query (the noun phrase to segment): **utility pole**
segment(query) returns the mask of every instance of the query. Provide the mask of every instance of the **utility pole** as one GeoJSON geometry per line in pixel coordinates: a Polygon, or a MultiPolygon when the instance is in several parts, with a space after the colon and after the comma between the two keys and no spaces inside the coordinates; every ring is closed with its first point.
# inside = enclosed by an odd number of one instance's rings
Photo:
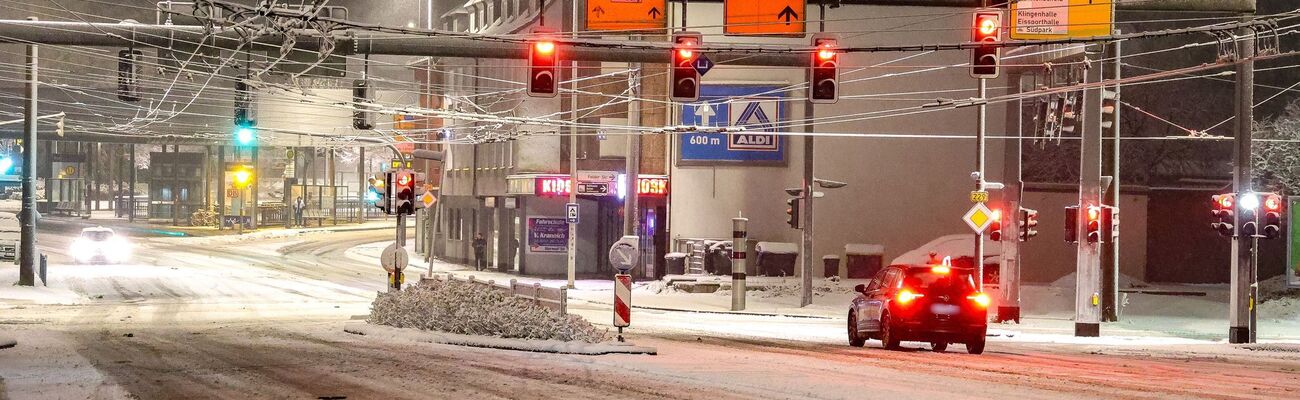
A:
{"type": "Polygon", "coordinates": [[[38,46],[28,44],[26,58],[26,87],[25,128],[23,158],[22,195],[20,243],[19,255],[20,265],[19,286],[34,286],[37,255],[36,242],[36,219],[35,178],[37,150],[38,60],[38,46]]]}
{"type": "MultiPolygon", "coordinates": [[[[1101,269],[1099,252],[1101,243],[1090,243],[1087,236],[1089,207],[1101,206],[1101,121],[1102,87],[1085,89],[1084,94],[1082,139],[1081,144],[1081,163],[1079,201],[1079,211],[1076,217],[1077,257],[1076,262],[1075,337],[1096,337],[1100,335],[1100,309],[1099,305],[1101,269]]],[[[1085,83],[1098,82],[1102,80],[1102,66],[1098,63],[1085,61],[1085,83]]],[[[1100,241],[1105,242],[1113,239],[1101,236],[1100,241]]]]}
{"type": "MultiPolygon", "coordinates": [[[[1236,132],[1234,160],[1233,188],[1239,199],[1252,190],[1251,169],[1251,148],[1253,117],[1254,60],[1255,44],[1254,32],[1247,28],[1238,31],[1238,56],[1242,61],[1236,65],[1236,113],[1235,122],[1236,132]]],[[[1234,344],[1254,342],[1255,331],[1253,309],[1256,286],[1256,272],[1253,256],[1257,239],[1242,235],[1241,228],[1244,214],[1238,200],[1235,215],[1237,230],[1232,242],[1232,254],[1229,319],[1229,342],[1234,344]]],[[[1246,21],[1250,16],[1243,16],[1246,21]]]]}
{"type": "MultiPolygon", "coordinates": [[[[987,102],[982,101],[978,106],[977,118],[976,159],[976,178],[975,191],[985,191],[985,147],[987,127],[987,102]]],[[[976,273],[976,290],[983,290],[984,271],[983,264],[984,254],[983,231],[974,233],[974,251],[973,262],[976,273]]],[[[978,84],[978,95],[980,99],[986,98],[987,90],[987,79],[977,78],[978,84]]]]}
{"type": "MultiPolygon", "coordinates": [[[[1004,172],[1006,187],[1003,193],[1005,222],[1003,226],[1005,239],[1001,244],[1001,267],[999,271],[999,299],[995,322],[1020,321],[1020,289],[1021,261],[1020,252],[1022,231],[1020,225],[1022,216],[1019,211],[1022,205],[1023,185],[1021,174],[1022,138],[1024,129],[1022,116],[1023,100],[1018,100],[1007,105],[1006,116],[1007,131],[1016,135],[1016,139],[1006,141],[1006,149],[1004,159],[1004,172]]],[[[1025,74],[1009,74],[1008,79],[1010,90],[1014,93],[1025,91],[1025,74]]]]}
{"type": "MultiPolygon", "coordinates": [[[[1114,224],[1115,236],[1106,238],[1109,242],[1103,244],[1101,252],[1101,264],[1103,268],[1101,305],[1102,309],[1102,322],[1118,322],[1119,292],[1119,255],[1120,245],[1118,237],[1119,224],[1114,224]]],[[[1120,108],[1120,93],[1121,87],[1118,83],[1109,89],[1115,93],[1115,100],[1111,126],[1107,133],[1111,141],[1102,153],[1102,162],[1105,173],[1111,177],[1109,185],[1104,191],[1104,204],[1116,207],[1115,210],[1119,210],[1120,192],[1120,108]]],[[[1118,81],[1121,77],[1121,41],[1115,41],[1108,45],[1111,52],[1111,79],[1118,81]]],[[[1120,33],[1117,29],[1116,34],[1120,33]]]]}
{"type": "MultiPolygon", "coordinates": [[[[579,70],[577,61],[570,61],[570,71],[568,75],[570,82],[569,105],[570,121],[574,123],[569,126],[569,165],[570,169],[569,188],[569,204],[577,204],[577,197],[576,193],[578,174],[577,154],[578,150],[577,123],[578,118],[577,75],[579,70]]],[[[576,271],[576,262],[577,224],[569,223],[568,228],[567,253],[567,288],[573,289],[575,285],[576,271]]],[[[577,38],[577,30],[578,8],[576,0],[568,0],[571,10],[571,15],[568,32],[572,32],[573,37],[577,38]]],[[[545,14],[544,0],[539,0],[540,16],[545,14]]],[[[544,21],[539,21],[539,25],[544,25],[544,21]]]]}
{"type": "MultiPolygon", "coordinates": [[[[633,235],[638,235],[639,219],[639,205],[638,186],[641,140],[641,136],[639,132],[627,138],[626,171],[625,187],[619,189],[624,193],[624,225],[623,232],[624,236],[633,235]]],[[[627,83],[631,90],[631,98],[636,99],[640,94],[640,64],[635,64],[629,73],[627,83]]],[[[628,121],[630,126],[640,126],[640,110],[639,103],[635,100],[628,103],[628,121]]]]}
{"type": "MultiPolygon", "coordinates": [[[[803,137],[804,149],[802,193],[803,217],[801,235],[801,263],[800,267],[801,287],[801,307],[807,306],[812,303],[812,277],[814,246],[813,240],[814,226],[814,214],[813,210],[814,196],[814,164],[815,142],[814,137],[815,127],[813,121],[815,114],[815,108],[812,99],[811,84],[805,93],[807,98],[804,102],[804,132],[808,133],[803,137]]],[[[826,7],[824,1],[818,1],[819,13],[819,32],[825,32],[826,7]]]]}

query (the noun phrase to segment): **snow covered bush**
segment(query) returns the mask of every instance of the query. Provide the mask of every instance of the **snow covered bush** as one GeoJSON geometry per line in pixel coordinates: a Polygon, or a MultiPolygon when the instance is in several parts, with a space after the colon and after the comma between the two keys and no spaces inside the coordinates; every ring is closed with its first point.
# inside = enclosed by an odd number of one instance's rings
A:
{"type": "Polygon", "coordinates": [[[448,282],[440,281],[416,284],[398,292],[380,293],[374,301],[368,322],[402,328],[413,328],[459,334],[525,339],[596,342],[604,342],[609,337],[606,330],[597,328],[581,317],[574,315],[561,315],[555,311],[486,286],[453,280],[448,282]]]}

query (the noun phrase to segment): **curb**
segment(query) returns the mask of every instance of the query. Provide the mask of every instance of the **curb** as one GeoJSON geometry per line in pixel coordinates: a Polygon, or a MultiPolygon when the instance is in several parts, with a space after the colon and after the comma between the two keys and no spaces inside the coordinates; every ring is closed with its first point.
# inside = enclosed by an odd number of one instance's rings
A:
{"type": "Polygon", "coordinates": [[[366,322],[350,322],[345,324],[343,331],[350,334],[365,336],[377,336],[417,342],[484,348],[558,354],[581,355],[630,354],[657,355],[657,349],[653,347],[637,346],[627,343],[597,343],[565,342],[550,340],[511,339],[484,336],[466,335],[420,330],[412,328],[400,328],[370,324],[366,322]]]}
{"type": "MultiPolygon", "coordinates": [[[[634,305],[630,308],[639,309],[672,312],[694,313],[715,314],[721,314],[745,316],[782,317],[792,318],[819,319],[830,320],[835,318],[825,316],[802,314],[766,313],[758,312],[741,312],[729,311],[697,310],[647,306],[638,306],[634,305]]],[[[587,303],[594,304],[598,304],[612,307],[614,304],[596,301],[587,301],[587,303]]]]}

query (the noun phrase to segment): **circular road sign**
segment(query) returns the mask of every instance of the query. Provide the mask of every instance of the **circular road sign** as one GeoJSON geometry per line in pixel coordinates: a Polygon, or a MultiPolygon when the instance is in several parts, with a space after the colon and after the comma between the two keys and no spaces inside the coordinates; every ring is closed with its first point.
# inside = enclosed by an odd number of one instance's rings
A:
{"type": "Polygon", "coordinates": [[[622,273],[625,273],[636,266],[640,258],[639,249],[639,236],[624,236],[612,245],[609,252],[609,258],[611,265],[622,273]]]}
{"type": "Polygon", "coordinates": [[[390,273],[403,269],[409,265],[409,256],[403,247],[399,247],[394,243],[386,247],[381,254],[380,258],[381,264],[384,270],[390,273]]]}

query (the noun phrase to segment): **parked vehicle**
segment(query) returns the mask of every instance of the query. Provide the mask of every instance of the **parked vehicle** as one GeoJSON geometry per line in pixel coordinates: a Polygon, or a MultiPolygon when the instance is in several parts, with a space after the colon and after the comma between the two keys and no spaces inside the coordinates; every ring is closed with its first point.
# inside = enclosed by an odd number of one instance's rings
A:
{"type": "Polygon", "coordinates": [[[880,339],[885,349],[897,349],[902,341],[928,341],[936,352],[944,352],[950,343],[964,343],[971,354],[980,354],[984,351],[987,326],[987,310],[990,300],[986,294],[977,290],[974,279],[975,270],[968,268],[957,268],[945,263],[938,265],[892,265],[881,270],[869,284],[854,287],[859,294],[852,302],[848,315],[848,337],[850,345],[860,347],[869,339],[880,339]]]}

